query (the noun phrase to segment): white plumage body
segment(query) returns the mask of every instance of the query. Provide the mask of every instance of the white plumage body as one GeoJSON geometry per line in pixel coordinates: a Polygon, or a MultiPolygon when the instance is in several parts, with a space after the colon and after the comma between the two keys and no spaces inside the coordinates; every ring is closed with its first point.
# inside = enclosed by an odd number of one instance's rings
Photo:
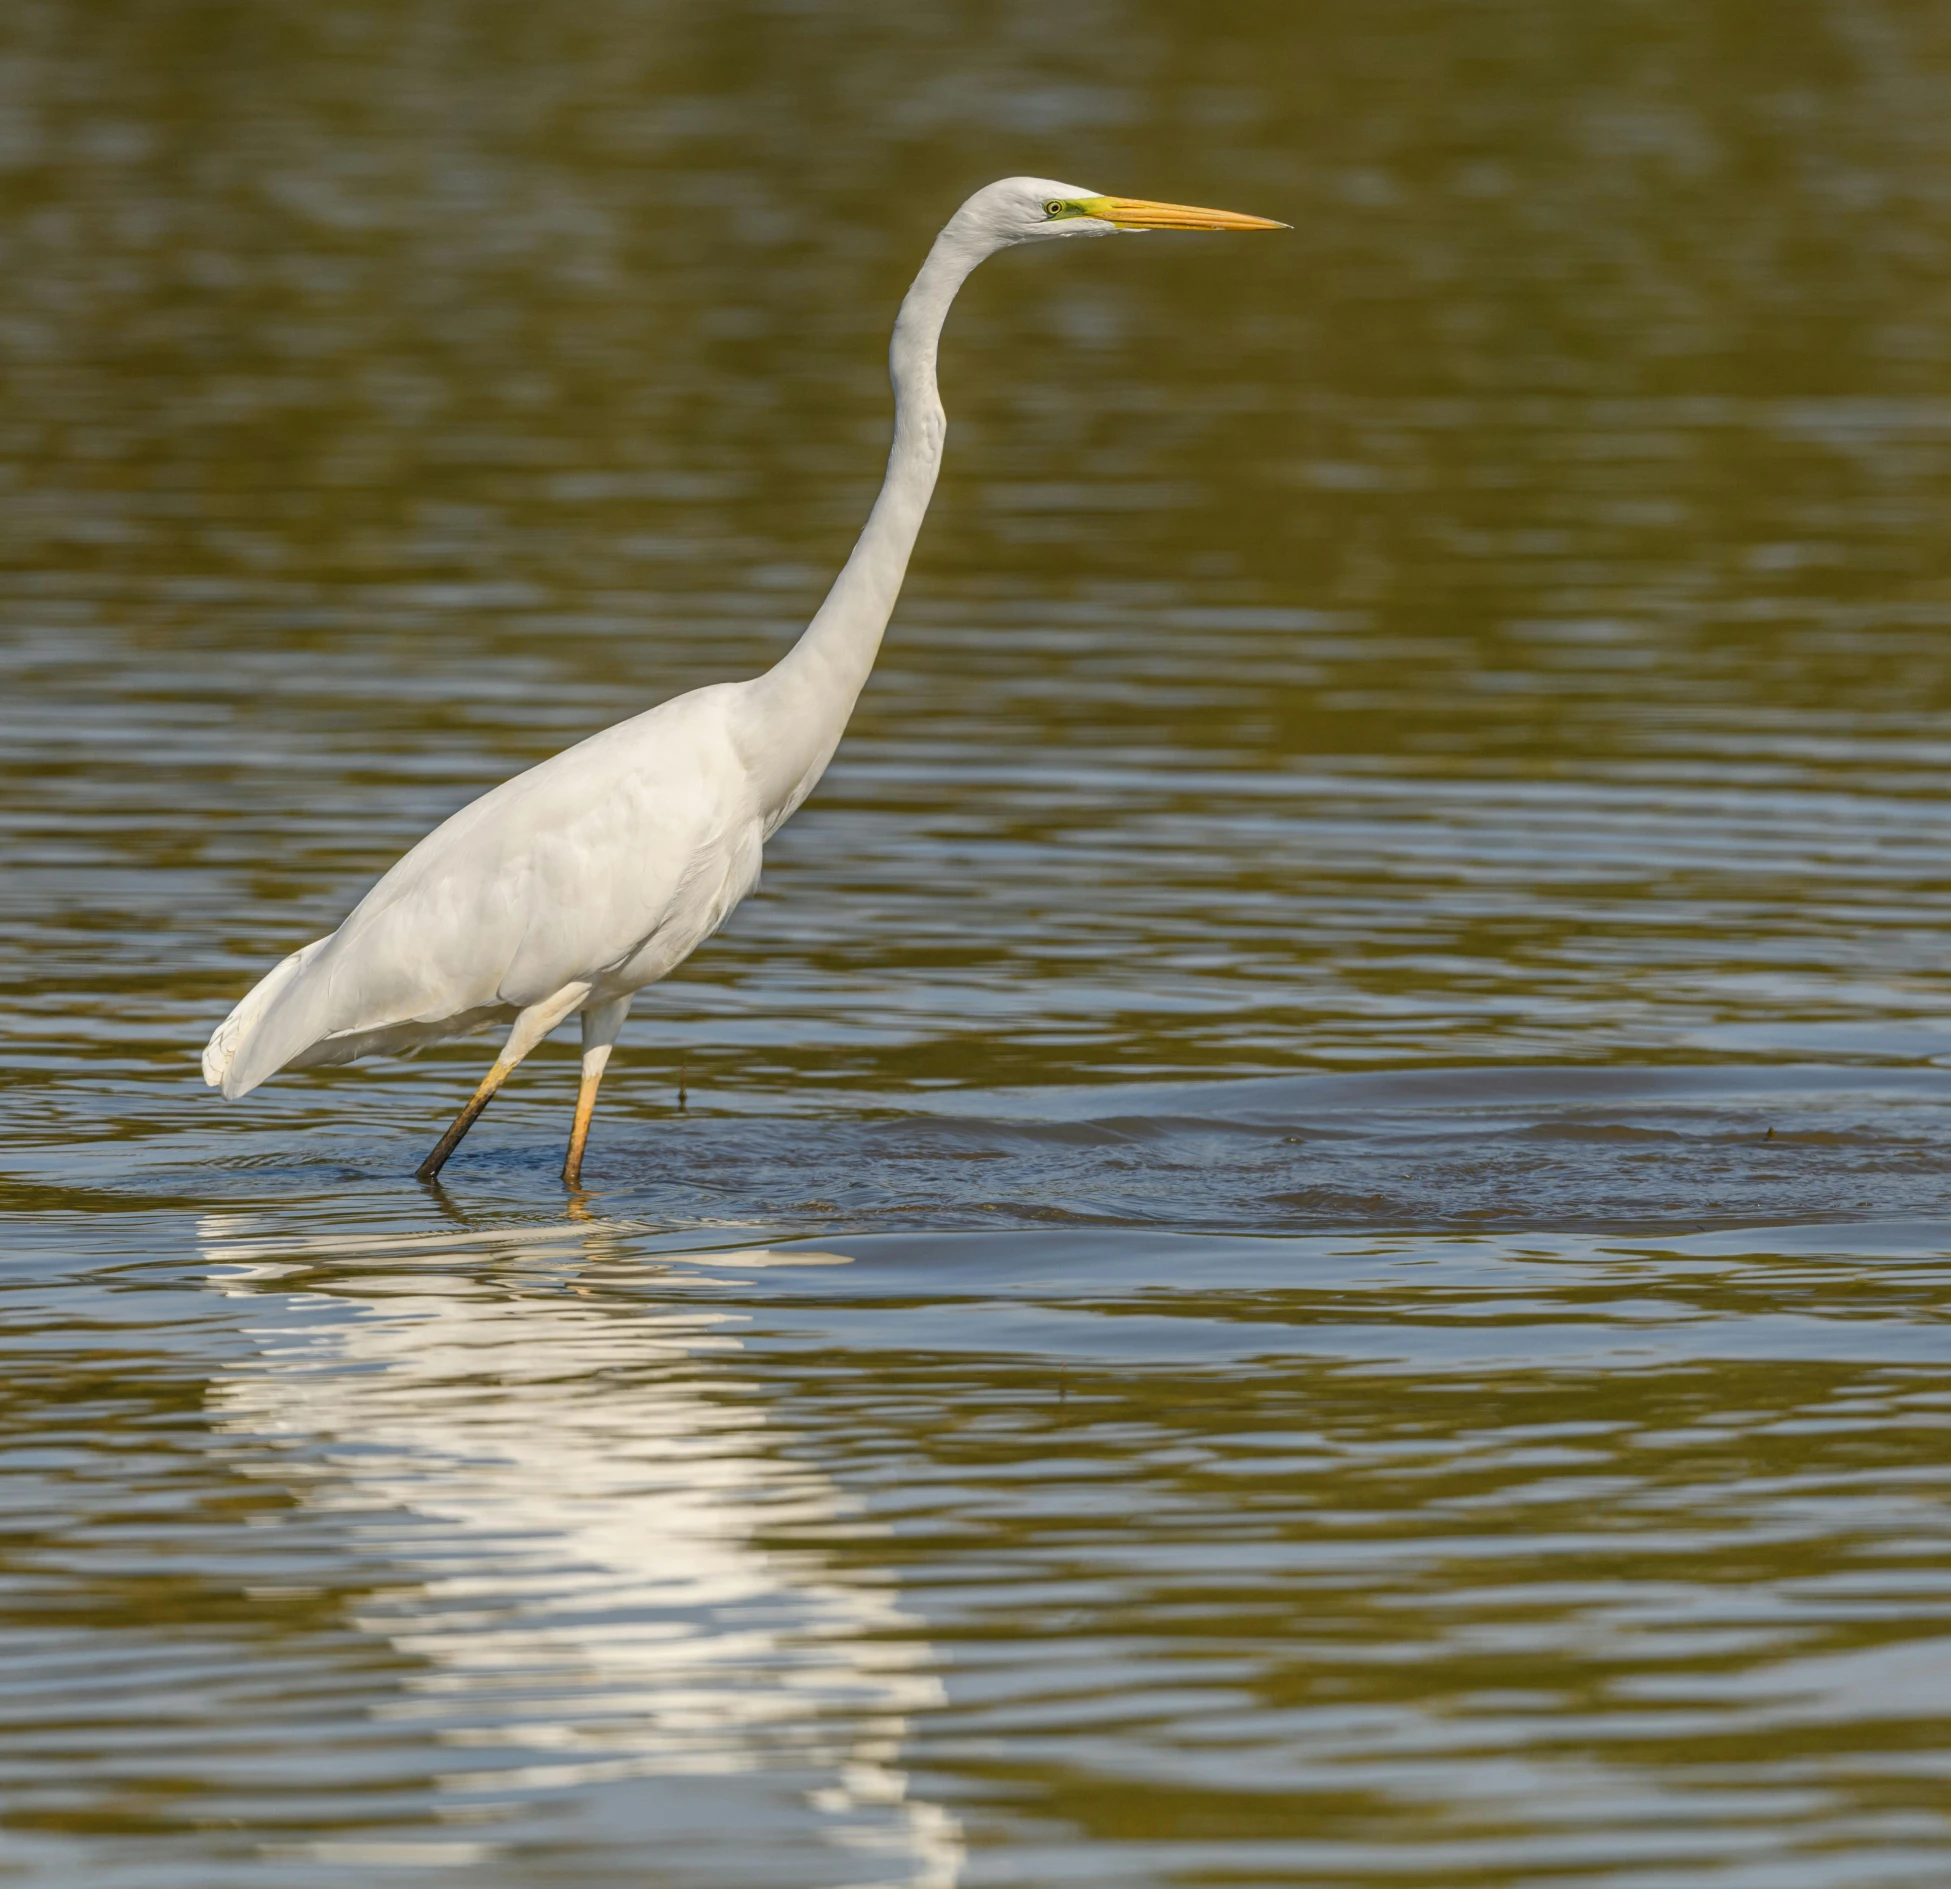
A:
{"type": "Polygon", "coordinates": [[[277,965],[219,1028],[204,1055],[205,1076],[228,1096],[241,1096],[278,1071],[402,1051],[495,1026],[575,985],[589,985],[588,1003],[624,997],[665,976],[719,928],[757,883],[763,840],[785,810],[759,804],[752,770],[741,764],[740,722],[751,722],[751,683],[716,685],[680,696],[585,740],[488,792],[433,830],[384,875],[335,932],[277,965]]]}

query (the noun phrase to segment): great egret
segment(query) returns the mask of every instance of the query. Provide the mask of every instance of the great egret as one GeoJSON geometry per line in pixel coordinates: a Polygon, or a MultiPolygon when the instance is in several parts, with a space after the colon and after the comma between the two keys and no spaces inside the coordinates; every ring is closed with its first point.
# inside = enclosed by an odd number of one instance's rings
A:
{"type": "Polygon", "coordinates": [[[306,945],[273,968],[214,1031],[202,1059],[206,1081],[232,1099],[278,1072],[409,1050],[513,1021],[506,1043],[472,1097],[416,1172],[431,1181],[512,1070],[555,1026],[581,1014],[583,1074],[562,1179],[577,1187],[599,1083],[635,992],[669,973],[717,930],[757,882],[763,842],[798,808],[826,769],[874,661],[938,474],[947,430],[935,376],[938,340],[954,295],[979,262],[1013,243],[1147,230],[1244,230],[1288,227],[1259,217],[1098,194],[1049,180],[1015,177],[977,191],[944,226],[901,305],[889,348],[896,417],[886,476],[865,528],[820,608],[793,647],[763,676],[696,689],[595,735],[495,788],[447,819],[387,872],[332,935],[306,945]]]}

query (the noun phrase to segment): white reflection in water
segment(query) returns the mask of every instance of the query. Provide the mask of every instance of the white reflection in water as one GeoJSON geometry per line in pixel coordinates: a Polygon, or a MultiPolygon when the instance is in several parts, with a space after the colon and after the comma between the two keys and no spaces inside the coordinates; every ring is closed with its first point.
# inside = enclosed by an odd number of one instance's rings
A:
{"type": "MultiPolygon", "coordinates": [[[[442,1791],[458,1815],[494,1822],[563,1792],[586,1810],[595,1842],[654,1848],[662,1882],[949,1886],[962,1852],[949,1815],[911,1797],[895,1765],[911,1714],[938,1703],[941,1689],[888,1584],[808,1550],[762,1546],[761,1536],[829,1530],[847,1518],[847,1500],[819,1470],[783,1458],[780,1433],[731,1373],[740,1346],[717,1311],[663,1308],[598,1284],[631,1229],[604,1224],[348,1242],[263,1238],[244,1216],[212,1216],[201,1229],[218,1290],[262,1302],[255,1356],[220,1380],[211,1397],[217,1433],[243,1443],[259,1473],[272,1444],[276,1475],[313,1508],[341,1512],[359,1543],[416,1576],[356,1608],[353,1619],[417,1663],[373,1710],[428,1732],[457,1754],[442,1791]],[[324,1292],[285,1284],[320,1260],[358,1251],[358,1274],[324,1292]],[[390,1251],[415,1270],[378,1273],[390,1251]]],[[[846,1264],[838,1254],[685,1255],[688,1264],[846,1264]]],[[[631,1257],[633,1285],[657,1262],[631,1257]]],[[[345,1862],[343,1844],[311,1849],[345,1862]]]]}

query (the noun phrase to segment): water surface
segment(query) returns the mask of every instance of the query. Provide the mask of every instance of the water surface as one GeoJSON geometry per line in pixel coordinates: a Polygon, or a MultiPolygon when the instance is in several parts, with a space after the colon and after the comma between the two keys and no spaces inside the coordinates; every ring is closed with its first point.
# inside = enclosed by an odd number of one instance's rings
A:
{"type": "Polygon", "coordinates": [[[1951,32],[1909,0],[1513,5],[773,5],[146,4],[18,0],[0,24],[0,970],[9,1027],[0,1050],[0,1880],[147,1889],[468,1883],[814,1889],[1042,1884],[1922,1889],[1951,1869],[1951,1169],[1951,824],[1941,791],[1951,697],[1951,32]],[[950,463],[886,652],[835,767],[729,931],[637,1005],[576,1199],[555,1181],[574,1081],[569,1041],[539,1051],[431,1191],[408,1176],[482,1067],[483,1044],[289,1081],[225,1108],[195,1076],[201,1038],[274,956],[319,933],[429,824],[512,770],[673,690],[768,663],[819,600],[879,476],[886,323],[935,225],[969,187],[1013,170],[1288,218],[1281,240],[1153,239],[1000,257],[969,285],[944,352],[950,463]]]}

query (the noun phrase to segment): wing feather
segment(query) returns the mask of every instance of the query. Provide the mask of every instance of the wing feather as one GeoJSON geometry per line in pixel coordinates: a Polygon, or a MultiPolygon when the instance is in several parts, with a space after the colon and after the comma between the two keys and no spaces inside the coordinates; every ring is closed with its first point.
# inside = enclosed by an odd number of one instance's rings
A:
{"type": "Polygon", "coordinates": [[[682,696],[592,737],[488,792],[435,829],[379,880],[336,932],[286,959],[252,990],[213,1035],[204,1063],[206,1078],[230,1097],[241,1096],[292,1062],[337,1060],[319,1049],[339,1038],[437,1040],[447,1023],[479,1029],[482,1016],[521,1008],[633,959],[646,939],[671,926],[688,931],[686,903],[710,898],[721,875],[697,870],[758,819],[728,722],[738,684],[721,684],[682,696]]]}

